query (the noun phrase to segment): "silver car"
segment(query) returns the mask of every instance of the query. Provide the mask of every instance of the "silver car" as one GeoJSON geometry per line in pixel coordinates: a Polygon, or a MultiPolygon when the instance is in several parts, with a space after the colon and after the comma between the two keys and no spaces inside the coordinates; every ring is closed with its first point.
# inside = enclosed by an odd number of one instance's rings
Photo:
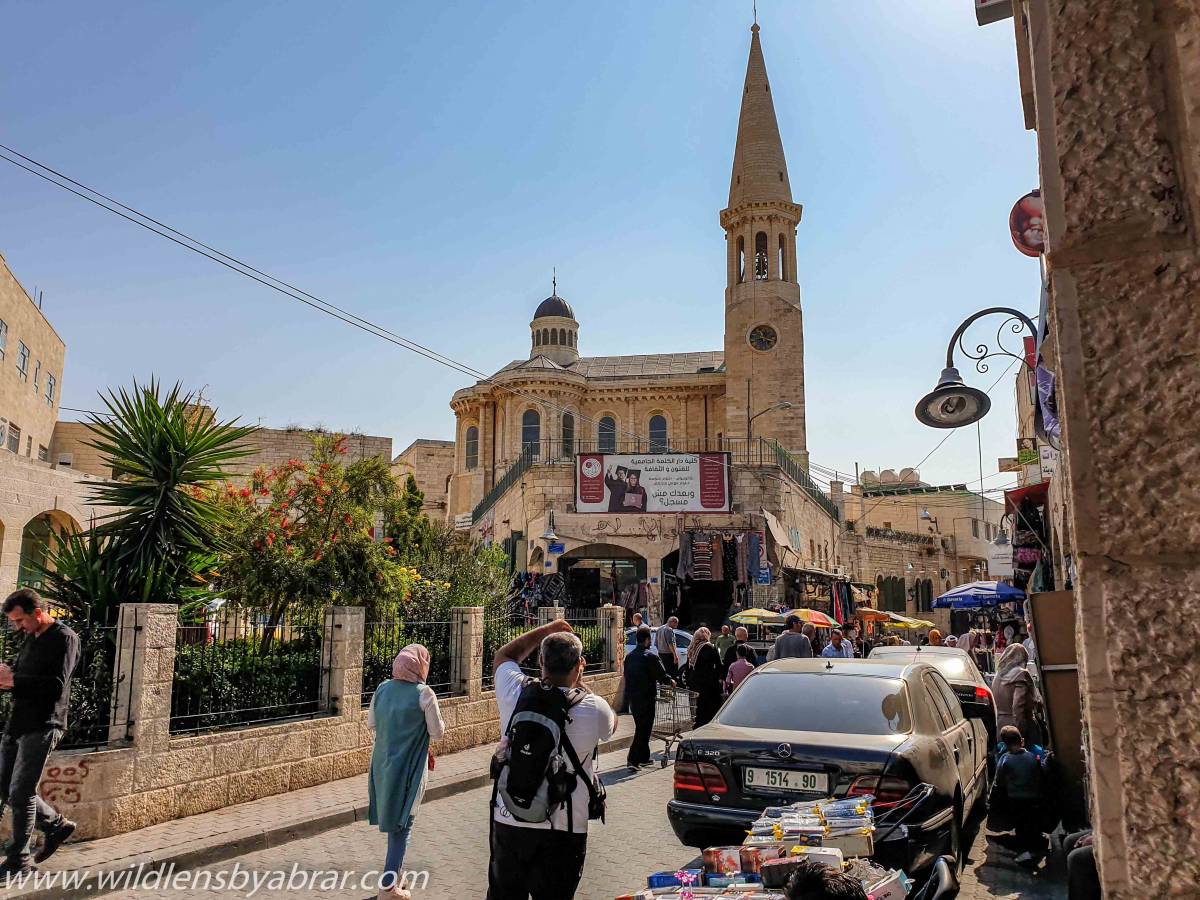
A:
{"type": "MultiPolygon", "coordinates": [[[[674,629],[680,667],[686,665],[688,649],[692,640],[692,633],[677,628],[674,629]]],[[[635,628],[630,627],[625,629],[625,654],[629,654],[635,649],[635,628]]],[[[650,652],[657,655],[657,637],[658,627],[651,627],[653,636],[650,647],[650,652]]]]}

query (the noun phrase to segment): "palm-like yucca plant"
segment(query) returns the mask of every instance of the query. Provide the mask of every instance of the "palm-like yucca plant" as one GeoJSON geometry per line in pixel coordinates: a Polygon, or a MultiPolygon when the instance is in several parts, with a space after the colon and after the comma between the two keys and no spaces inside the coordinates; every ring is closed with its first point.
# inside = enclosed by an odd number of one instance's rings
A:
{"type": "Polygon", "coordinates": [[[45,570],[47,594],[70,609],[87,612],[88,618],[110,615],[120,602],[185,602],[195,599],[214,565],[215,553],[225,546],[228,521],[224,508],[210,500],[207,489],[227,478],[226,465],[253,452],[240,444],[256,428],[218,420],[177,385],[164,394],[153,378],[147,386],[134,382],[132,390],[119,389],[102,398],[111,416],[93,415],[88,423],[95,436],[88,444],[101,452],[118,478],[92,487],[92,502],[114,508],[83,535],[63,536],[45,570]]]}

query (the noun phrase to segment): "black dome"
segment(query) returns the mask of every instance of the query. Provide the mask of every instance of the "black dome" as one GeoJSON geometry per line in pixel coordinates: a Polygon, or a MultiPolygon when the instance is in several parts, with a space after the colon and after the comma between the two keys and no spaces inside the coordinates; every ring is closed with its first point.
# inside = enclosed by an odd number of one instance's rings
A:
{"type": "Polygon", "coordinates": [[[548,316],[565,317],[573,320],[574,316],[572,308],[566,300],[554,294],[541,302],[536,311],[534,319],[548,316]]]}

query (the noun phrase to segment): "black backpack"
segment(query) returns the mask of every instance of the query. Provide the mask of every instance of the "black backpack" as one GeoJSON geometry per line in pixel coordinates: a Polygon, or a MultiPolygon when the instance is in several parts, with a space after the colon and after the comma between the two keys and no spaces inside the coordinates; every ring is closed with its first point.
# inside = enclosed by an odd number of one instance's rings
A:
{"type": "Polygon", "coordinates": [[[572,709],[587,693],[579,689],[567,692],[532,678],[524,686],[504,735],[506,739],[491,760],[491,776],[493,780],[492,809],[498,795],[503,799],[505,808],[514,819],[528,823],[548,822],[556,810],[565,805],[567,809],[568,831],[573,829],[571,802],[578,778],[584,779],[589,791],[589,818],[604,818],[604,790],[584,770],[565,730],[572,709]]]}

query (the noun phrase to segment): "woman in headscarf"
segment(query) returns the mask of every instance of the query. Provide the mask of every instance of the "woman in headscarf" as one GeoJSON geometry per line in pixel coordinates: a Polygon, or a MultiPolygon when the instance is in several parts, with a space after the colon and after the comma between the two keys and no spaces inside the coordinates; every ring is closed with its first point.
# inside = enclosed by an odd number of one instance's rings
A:
{"type": "Polygon", "coordinates": [[[706,627],[701,627],[695,631],[688,653],[687,664],[688,668],[686,681],[689,689],[697,693],[695,720],[695,727],[699,727],[710,721],[715,715],[722,703],[722,671],[720,654],[711,640],[710,630],[706,627]]]}
{"type": "Polygon", "coordinates": [[[1035,715],[1037,703],[1035,685],[1027,668],[1028,654],[1022,644],[1011,644],[998,660],[992,686],[997,713],[997,731],[1007,725],[1012,725],[1019,729],[1027,747],[1042,741],[1035,715]]]}
{"type": "Polygon", "coordinates": [[[939,629],[933,628],[928,633],[929,646],[943,646],[943,638],[939,629]]]}
{"type": "Polygon", "coordinates": [[[393,661],[392,678],[380,684],[373,695],[368,716],[368,727],[376,734],[369,770],[369,822],[388,835],[386,859],[378,898],[410,900],[410,893],[400,887],[403,862],[414,819],[425,789],[427,771],[434,767],[434,757],[429,748],[431,742],[441,738],[445,730],[436,695],[426,683],[430,665],[430,652],[421,644],[410,644],[402,649],[393,661]]]}

